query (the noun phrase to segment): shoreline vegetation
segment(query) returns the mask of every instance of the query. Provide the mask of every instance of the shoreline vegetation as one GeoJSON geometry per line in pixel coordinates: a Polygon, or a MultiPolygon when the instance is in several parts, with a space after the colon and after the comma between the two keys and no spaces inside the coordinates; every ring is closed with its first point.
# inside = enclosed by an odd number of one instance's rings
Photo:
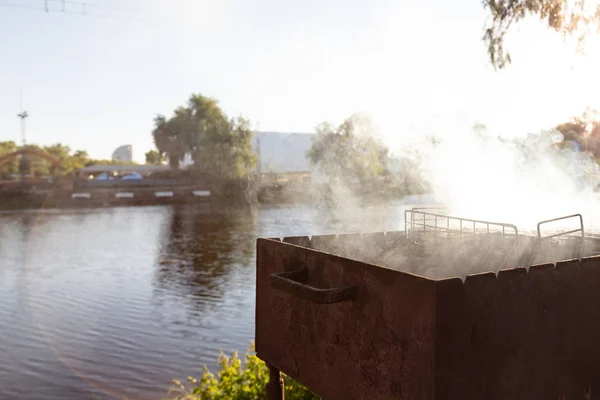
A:
{"type": "MultiPolygon", "coordinates": [[[[253,341],[245,356],[245,361],[241,360],[238,353],[234,350],[229,357],[221,351],[218,360],[219,371],[216,376],[204,365],[202,375],[199,379],[189,376],[185,381],[173,379],[171,389],[168,394],[166,400],[259,400],[267,398],[266,387],[269,380],[269,371],[265,363],[256,356],[253,341]]],[[[285,387],[285,398],[289,400],[322,400],[319,396],[286,375],[282,373],[285,387]]]]}

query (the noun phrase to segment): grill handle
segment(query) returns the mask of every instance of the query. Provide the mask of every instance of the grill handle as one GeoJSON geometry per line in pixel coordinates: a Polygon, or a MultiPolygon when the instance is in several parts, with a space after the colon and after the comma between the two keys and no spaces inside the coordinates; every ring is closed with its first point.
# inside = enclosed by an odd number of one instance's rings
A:
{"type": "Polygon", "coordinates": [[[271,287],[293,295],[297,297],[316,304],[331,304],[354,300],[356,296],[356,286],[351,286],[340,288],[323,289],[310,286],[304,283],[308,278],[308,270],[305,268],[297,271],[271,274],[269,283],[271,287]]]}

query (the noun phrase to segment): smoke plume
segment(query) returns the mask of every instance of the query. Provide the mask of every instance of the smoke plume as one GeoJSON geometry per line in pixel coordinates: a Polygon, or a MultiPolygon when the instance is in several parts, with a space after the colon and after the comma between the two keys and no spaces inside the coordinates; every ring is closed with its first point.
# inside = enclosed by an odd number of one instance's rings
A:
{"type": "MultiPolygon", "coordinates": [[[[471,129],[436,138],[421,139],[420,143],[412,144],[412,156],[422,178],[426,180],[437,200],[445,204],[452,215],[503,222],[512,223],[527,230],[534,229],[538,221],[576,213],[582,213],[588,225],[598,221],[599,202],[595,190],[599,182],[599,168],[592,156],[579,150],[578,146],[563,142],[563,135],[555,131],[546,131],[519,137],[505,137],[492,135],[481,125],[471,129]],[[415,147],[418,151],[415,157],[415,147]]],[[[407,149],[399,149],[396,154],[407,155],[407,149]]]]}

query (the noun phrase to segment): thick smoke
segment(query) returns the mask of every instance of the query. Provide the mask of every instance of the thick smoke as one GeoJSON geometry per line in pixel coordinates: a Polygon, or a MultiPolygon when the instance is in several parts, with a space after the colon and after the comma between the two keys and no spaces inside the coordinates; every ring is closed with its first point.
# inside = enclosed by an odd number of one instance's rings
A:
{"type": "MultiPolygon", "coordinates": [[[[555,131],[547,131],[516,137],[495,136],[480,125],[473,128],[438,136],[424,136],[397,146],[394,140],[388,140],[387,144],[394,156],[404,161],[401,180],[408,176],[421,178],[422,186],[429,188],[436,202],[447,206],[441,213],[458,217],[514,224],[519,228],[520,237],[510,236],[480,234],[431,234],[391,235],[379,243],[360,238],[347,242],[341,239],[328,244],[323,250],[436,279],[458,276],[462,278],[470,274],[549,262],[600,254],[600,240],[582,240],[572,237],[537,241],[536,236],[536,224],[541,221],[578,213],[583,215],[587,231],[600,222],[600,204],[596,190],[600,182],[600,170],[592,155],[581,150],[578,144],[565,142],[562,134],[555,131]]],[[[361,203],[344,184],[331,185],[331,198],[337,199],[332,207],[341,218],[361,203]]],[[[578,227],[579,219],[573,218],[544,226],[544,233],[548,235],[578,227]]]]}
{"type": "MultiPolygon", "coordinates": [[[[599,168],[591,155],[580,150],[577,144],[563,143],[563,135],[558,132],[542,132],[521,137],[506,138],[492,135],[481,126],[474,129],[434,139],[423,140],[418,145],[418,157],[413,164],[418,165],[420,175],[429,185],[436,198],[447,206],[450,213],[457,216],[511,223],[525,230],[533,230],[539,221],[576,213],[583,214],[586,224],[600,223],[597,217],[600,204],[595,190],[599,182],[599,168]]],[[[399,154],[406,154],[405,149],[400,149],[399,154]]]]}

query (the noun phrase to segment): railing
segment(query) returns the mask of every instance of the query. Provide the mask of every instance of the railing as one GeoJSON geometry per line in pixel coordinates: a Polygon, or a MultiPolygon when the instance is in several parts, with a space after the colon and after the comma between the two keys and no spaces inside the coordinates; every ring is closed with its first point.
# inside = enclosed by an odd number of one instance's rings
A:
{"type": "Polygon", "coordinates": [[[130,179],[115,179],[111,180],[86,180],[74,181],[74,187],[81,189],[106,188],[124,188],[147,187],[168,187],[192,185],[198,182],[190,179],[142,179],[138,180],[130,179]]]}

